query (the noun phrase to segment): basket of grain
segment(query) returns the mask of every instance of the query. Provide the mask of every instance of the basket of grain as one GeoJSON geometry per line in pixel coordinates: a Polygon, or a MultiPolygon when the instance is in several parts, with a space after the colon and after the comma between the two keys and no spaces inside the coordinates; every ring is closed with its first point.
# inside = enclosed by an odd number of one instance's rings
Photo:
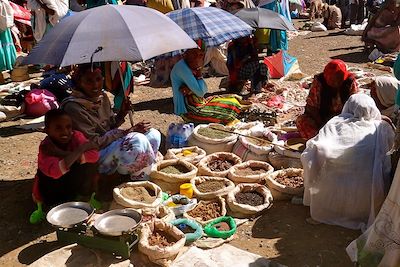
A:
{"type": "Polygon", "coordinates": [[[201,176],[191,179],[192,188],[197,199],[206,200],[214,199],[220,196],[226,196],[230,191],[234,189],[235,186],[233,182],[228,179],[224,178],[216,177],[201,176]]]}
{"type": "Polygon", "coordinates": [[[251,160],[240,164],[235,165],[229,170],[228,177],[231,180],[236,183],[258,183],[266,179],[268,175],[274,171],[274,168],[269,164],[265,162],[259,161],[255,161],[251,160]]]}
{"type": "Polygon", "coordinates": [[[234,166],[243,162],[241,160],[236,154],[225,152],[217,152],[219,153],[214,153],[207,156],[200,161],[198,165],[199,175],[207,176],[220,177],[227,177],[230,169],[234,166]]]}
{"type": "Polygon", "coordinates": [[[260,213],[271,206],[273,198],[270,190],[266,187],[262,185],[258,184],[238,184],[228,195],[227,199],[227,203],[229,207],[233,212],[242,215],[238,217],[246,217],[255,215],[260,213]]]}
{"type": "Polygon", "coordinates": [[[155,208],[162,203],[162,191],[160,187],[153,183],[146,181],[144,182],[130,182],[122,184],[118,186],[113,189],[113,196],[116,203],[124,207],[126,207],[138,209],[155,208]]]}
{"type": "Polygon", "coordinates": [[[197,146],[205,150],[208,155],[215,152],[231,152],[233,147],[237,140],[237,135],[233,133],[229,133],[222,131],[217,130],[219,129],[227,131],[230,131],[230,128],[220,124],[211,123],[207,125],[202,124],[197,126],[188,140],[189,145],[193,146],[197,146]]]}
{"type": "Polygon", "coordinates": [[[202,149],[196,146],[192,146],[194,147],[189,147],[170,149],[168,150],[165,156],[165,159],[179,159],[187,161],[195,165],[203,158],[206,156],[206,152],[202,149]]]}
{"type": "Polygon", "coordinates": [[[182,160],[174,159],[169,160],[164,160],[159,162],[154,165],[150,174],[150,177],[153,179],[164,180],[162,181],[173,183],[187,182],[196,176],[198,169],[192,164],[186,161],[182,160]]]}
{"type": "Polygon", "coordinates": [[[186,218],[197,221],[199,223],[204,226],[205,225],[209,223],[215,219],[226,215],[226,205],[225,201],[222,197],[218,197],[218,198],[209,201],[201,200],[194,208],[186,212],[182,215],[186,218]]]}
{"type": "Polygon", "coordinates": [[[304,186],[303,171],[302,169],[288,168],[289,169],[279,170],[271,173],[265,181],[269,189],[271,190],[273,198],[276,200],[286,200],[290,199],[294,196],[302,196],[304,191],[304,186]]]}

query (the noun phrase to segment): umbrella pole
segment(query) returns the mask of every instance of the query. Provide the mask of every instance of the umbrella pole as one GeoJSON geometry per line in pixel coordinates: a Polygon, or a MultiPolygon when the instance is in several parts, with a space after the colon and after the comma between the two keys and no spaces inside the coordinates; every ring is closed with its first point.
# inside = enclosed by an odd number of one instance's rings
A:
{"type": "MultiPolygon", "coordinates": [[[[121,81],[121,85],[123,90],[124,98],[126,97],[125,92],[124,81],[122,73],[122,68],[121,70],[120,62],[118,62],[118,69],[121,81]]],[[[128,112],[129,122],[130,120],[131,127],[134,127],[133,114],[132,110],[130,109],[128,112]]]]}

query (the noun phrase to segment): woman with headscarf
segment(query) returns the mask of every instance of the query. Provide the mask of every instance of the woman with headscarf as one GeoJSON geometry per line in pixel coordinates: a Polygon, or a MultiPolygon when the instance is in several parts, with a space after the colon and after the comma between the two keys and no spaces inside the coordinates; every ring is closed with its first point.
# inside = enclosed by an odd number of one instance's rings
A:
{"type": "MultiPolygon", "coordinates": [[[[397,160],[395,163],[397,167],[389,192],[373,224],[358,238],[351,243],[346,249],[349,256],[353,262],[357,262],[359,266],[374,266],[399,267],[400,257],[400,173],[400,169],[397,160]]],[[[400,79],[400,58],[399,56],[394,65],[394,73],[397,79],[400,79]]],[[[396,99],[396,104],[399,104],[396,99]]],[[[396,139],[398,134],[396,133],[396,139]]]]}
{"type": "Polygon", "coordinates": [[[240,99],[236,96],[215,97],[203,98],[207,92],[207,86],[202,76],[202,70],[204,58],[204,52],[198,48],[186,51],[183,59],[176,63],[171,72],[171,78],[173,94],[174,113],[181,116],[186,122],[203,123],[219,123],[226,124],[235,120],[241,109],[240,99]]]}
{"type": "Polygon", "coordinates": [[[394,132],[391,125],[381,119],[381,115],[372,98],[364,94],[353,94],[347,101],[340,115],[334,117],[320,130],[317,136],[307,142],[307,146],[301,157],[302,164],[304,169],[304,205],[310,206],[311,218],[316,221],[328,224],[337,225],[352,229],[364,229],[373,222],[385,198],[391,183],[390,175],[391,165],[389,152],[393,144],[394,132]]]}
{"type": "Polygon", "coordinates": [[[358,86],[354,75],[347,71],[347,68],[344,62],[340,60],[333,60],[328,63],[322,73],[315,76],[306,102],[307,102],[304,115],[299,116],[296,122],[297,128],[303,138],[309,139],[315,136],[322,127],[333,117],[340,114],[345,103],[351,95],[358,92],[358,86]]]}
{"type": "Polygon", "coordinates": [[[84,64],[79,66],[75,73],[73,78],[76,86],[72,93],[72,96],[64,100],[61,107],[71,116],[74,129],[81,131],[90,141],[98,146],[100,151],[99,168],[100,173],[108,175],[117,173],[124,175],[129,174],[132,179],[139,179],[146,178],[150,171],[153,163],[155,163],[157,154],[161,140],[161,134],[156,130],[151,128],[148,122],[143,121],[126,130],[118,129],[122,124],[130,106],[129,100],[126,99],[122,104],[120,111],[115,115],[111,108],[110,102],[107,96],[103,91],[103,81],[102,70],[98,67],[88,64],[84,64]]]}
{"type": "Polygon", "coordinates": [[[394,120],[395,113],[396,109],[395,102],[396,96],[400,83],[396,78],[388,76],[379,76],[374,78],[372,82],[369,84],[370,92],[371,97],[373,98],[378,108],[381,112],[381,114],[388,117],[392,120],[394,120]]]}

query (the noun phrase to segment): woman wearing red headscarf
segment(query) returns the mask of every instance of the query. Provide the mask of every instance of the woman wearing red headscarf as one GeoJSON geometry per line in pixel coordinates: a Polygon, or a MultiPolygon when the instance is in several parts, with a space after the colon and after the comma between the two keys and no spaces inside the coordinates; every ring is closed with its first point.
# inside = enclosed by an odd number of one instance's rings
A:
{"type": "Polygon", "coordinates": [[[358,92],[358,87],[354,75],[347,71],[347,68],[345,64],[342,60],[333,60],[327,64],[323,72],[315,76],[308,96],[304,114],[298,117],[296,124],[300,133],[303,138],[309,139],[317,135],[318,131],[333,117],[340,114],[345,103],[351,95],[358,92]]]}

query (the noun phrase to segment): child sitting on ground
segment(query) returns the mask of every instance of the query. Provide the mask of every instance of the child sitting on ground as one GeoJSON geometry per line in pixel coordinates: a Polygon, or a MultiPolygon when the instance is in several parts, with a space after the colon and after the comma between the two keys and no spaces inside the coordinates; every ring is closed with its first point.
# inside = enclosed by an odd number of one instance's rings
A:
{"type": "Polygon", "coordinates": [[[91,202],[92,206],[100,204],[94,199],[94,192],[97,186],[98,175],[97,168],[97,162],[99,158],[99,153],[94,145],[80,132],[72,129],[72,121],[69,115],[62,110],[58,109],[54,109],[47,112],[45,116],[45,132],[47,136],[41,143],[39,147],[38,162],[38,169],[34,181],[33,191],[32,195],[35,202],[38,203],[38,210],[31,215],[30,223],[36,223],[40,221],[45,217],[41,209],[41,203],[49,206],[75,200],[77,196],[87,197],[92,193],[91,202]]]}

